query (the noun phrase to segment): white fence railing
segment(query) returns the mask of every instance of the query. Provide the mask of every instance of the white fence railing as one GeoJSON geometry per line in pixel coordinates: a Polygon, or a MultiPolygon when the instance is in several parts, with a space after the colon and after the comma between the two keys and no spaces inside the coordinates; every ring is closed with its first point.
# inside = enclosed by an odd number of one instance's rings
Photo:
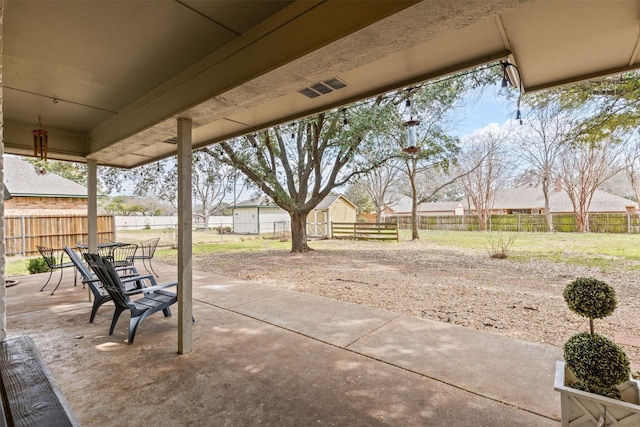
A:
{"type": "MultiPolygon", "coordinates": [[[[154,229],[160,229],[175,228],[178,220],[177,216],[115,216],[115,226],[116,230],[131,230],[154,229]]],[[[213,216],[209,218],[208,228],[222,227],[233,227],[233,220],[232,216],[213,216]]],[[[198,225],[194,220],[194,227],[198,225]]]]}

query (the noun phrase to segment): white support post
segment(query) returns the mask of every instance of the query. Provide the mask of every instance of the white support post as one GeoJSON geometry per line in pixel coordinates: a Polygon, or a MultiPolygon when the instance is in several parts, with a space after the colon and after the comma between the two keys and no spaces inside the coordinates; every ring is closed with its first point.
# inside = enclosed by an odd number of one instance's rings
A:
{"type": "Polygon", "coordinates": [[[191,182],[192,166],[192,120],[185,118],[179,118],[177,123],[178,153],[178,312],[178,353],[184,354],[191,352],[192,348],[192,186],[191,182]]]}
{"type": "MultiPolygon", "coordinates": [[[[4,206],[4,198],[0,198],[0,279],[3,283],[0,286],[0,341],[5,341],[7,332],[6,309],[6,291],[5,272],[6,258],[5,235],[4,206]]],[[[4,168],[3,159],[4,149],[3,126],[3,88],[0,84],[0,182],[4,182],[4,168]]],[[[2,82],[2,56],[3,48],[2,29],[4,6],[4,1],[0,0],[0,82],[2,82]]],[[[4,189],[3,194],[4,197],[4,189]]]]}
{"type": "Polygon", "coordinates": [[[87,212],[88,220],[88,249],[89,253],[97,253],[97,241],[98,237],[97,216],[97,162],[94,160],[87,160],[88,184],[88,214],[87,212]]]}

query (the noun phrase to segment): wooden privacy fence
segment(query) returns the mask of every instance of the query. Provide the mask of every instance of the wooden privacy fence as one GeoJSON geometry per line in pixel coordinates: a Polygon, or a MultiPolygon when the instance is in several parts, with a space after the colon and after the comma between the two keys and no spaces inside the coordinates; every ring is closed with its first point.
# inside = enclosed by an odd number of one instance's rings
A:
{"type": "MultiPolygon", "coordinates": [[[[549,231],[544,215],[520,214],[507,214],[503,215],[491,215],[488,220],[487,227],[489,231],[523,232],[544,232],[549,231]]],[[[622,213],[600,213],[598,214],[590,214],[588,218],[590,232],[605,233],[623,233],[636,234],[640,233],[640,216],[636,214],[622,213]]],[[[452,216],[419,216],[419,229],[426,230],[442,230],[475,231],[480,229],[477,215],[472,215],[452,216]]],[[[573,214],[566,214],[551,214],[555,232],[577,232],[578,230],[573,214]]],[[[390,223],[397,223],[400,229],[411,229],[411,216],[389,216],[384,219],[390,223]]]]}
{"type": "Polygon", "coordinates": [[[331,238],[336,239],[372,240],[378,240],[382,241],[387,240],[392,240],[399,241],[399,233],[397,223],[341,223],[331,222],[331,238]]]}
{"type": "MultiPolygon", "coordinates": [[[[79,240],[87,240],[88,232],[88,217],[84,215],[68,215],[64,216],[5,216],[5,238],[6,256],[31,256],[39,254],[37,245],[47,246],[55,249],[59,249],[66,245],[74,248],[79,240]]],[[[98,239],[115,239],[114,217],[110,215],[99,215],[97,219],[98,239]]]]}

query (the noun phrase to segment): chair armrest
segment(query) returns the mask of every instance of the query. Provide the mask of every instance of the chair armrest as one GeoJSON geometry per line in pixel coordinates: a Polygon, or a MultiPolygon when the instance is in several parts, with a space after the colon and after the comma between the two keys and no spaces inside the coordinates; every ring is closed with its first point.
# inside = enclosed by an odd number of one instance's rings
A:
{"type": "Polygon", "coordinates": [[[85,284],[96,282],[97,282],[101,281],[96,277],[97,278],[86,279],[82,280],[82,283],[85,284]]]}
{"type": "Polygon", "coordinates": [[[156,291],[160,291],[170,287],[177,286],[177,282],[172,282],[170,283],[169,283],[136,289],[125,291],[125,294],[129,295],[133,295],[141,293],[145,294],[152,293],[156,291]]]}
{"type": "Polygon", "coordinates": [[[145,294],[155,292],[153,291],[163,290],[169,287],[173,287],[178,285],[178,283],[176,282],[168,282],[170,283],[166,283],[149,287],[143,288],[142,291],[145,294]]]}
{"type": "Polygon", "coordinates": [[[149,280],[152,284],[152,286],[156,286],[155,278],[151,275],[133,275],[126,277],[128,276],[121,277],[122,284],[126,283],[138,281],[149,280]]]}

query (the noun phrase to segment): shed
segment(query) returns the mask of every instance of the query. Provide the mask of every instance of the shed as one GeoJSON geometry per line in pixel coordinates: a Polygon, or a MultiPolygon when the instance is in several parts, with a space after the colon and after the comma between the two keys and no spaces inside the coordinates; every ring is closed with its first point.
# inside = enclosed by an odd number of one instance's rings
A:
{"type": "Polygon", "coordinates": [[[339,194],[330,194],[321,201],[318,205],[309,215],[307,219],[307,234],[312,237],[328,237],[331,222],[346,222],[355,223],[357,216],[357,209],[355,205],[344,196],[339,194]]]}
{"type": "Polygon", "coordinates": [[[237,203],[233,208],[233,229],[234,233],[247,234],[276,233],[281,231],[290,229],[290,217],[289,213],[282,209],[268,198],[264,196],[237,203]]]}
{"type": "Polygon", "coordinates": [[[88,188],[53,173],[39,171],[31,164],[17,157],[4,156],[4,186],[12,198],[5,201],[5,215],[87,215],[88,188]]]}
{"type": "MultiPolygon", "coordinates": [[[[254,234],[288,232],[290,228],[290,214],[265,197],[260,197],[237,203],[233,208],[233,228],[235,233],[254,234]]],[[[356,222],[356,206],[344,196],[337,194],[331,194],[324,198],[309,215],[307,221],[307,232],[310,237],[328,237],[329,227],[330,222],[356,222]]]]}

